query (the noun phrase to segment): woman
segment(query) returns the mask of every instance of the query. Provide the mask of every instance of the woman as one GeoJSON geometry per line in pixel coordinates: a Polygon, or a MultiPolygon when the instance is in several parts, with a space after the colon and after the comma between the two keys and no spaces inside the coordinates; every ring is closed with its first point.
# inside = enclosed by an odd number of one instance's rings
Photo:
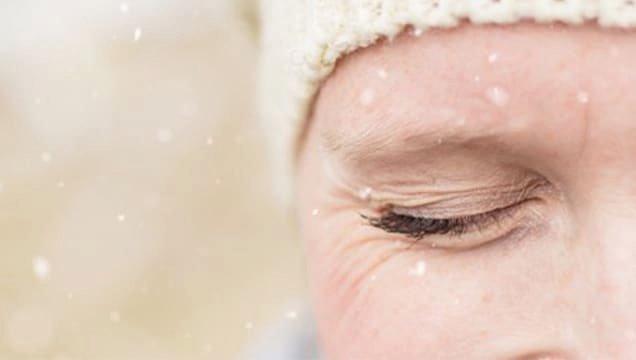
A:
{"type": "Polygon", "coordinates": [[[306,250],[320,348],[325,359],[636,359],[636,170],[636,44],[636,2],[607,0],[442,0],[296,1],[275,0],[265,3],[264,113],[278,143],[277,153],[295,155],[280,164],[293,166],[300,231],[306,250]]]}

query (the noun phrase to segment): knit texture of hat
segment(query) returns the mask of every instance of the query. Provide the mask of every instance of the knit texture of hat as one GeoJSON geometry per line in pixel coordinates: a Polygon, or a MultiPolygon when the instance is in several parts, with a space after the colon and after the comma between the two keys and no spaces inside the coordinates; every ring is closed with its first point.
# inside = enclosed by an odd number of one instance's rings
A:
{"type": "Polygon", "coordinates": [[[339,58],[360,48],[369,46],[382,37],[390,38],[397,35],[410,25],[416,35],[425,35],[428,28],[449,28],[458,26],[463,21],[479,24],[510,24],[526,20],[542,23],[564,23],[573,25],[594,22],[601,26],[623,28],[636,27],[636,0],[263,0],[261,6],[263,25],[262,41],[263,51],[261,65],[261,115],[272,143],[273,171],[281,178],[276,181],[278,194],[284,196],[290,195],[295,145],[306,121],[314,97],[323,80],[330,74],[339,58]]]}

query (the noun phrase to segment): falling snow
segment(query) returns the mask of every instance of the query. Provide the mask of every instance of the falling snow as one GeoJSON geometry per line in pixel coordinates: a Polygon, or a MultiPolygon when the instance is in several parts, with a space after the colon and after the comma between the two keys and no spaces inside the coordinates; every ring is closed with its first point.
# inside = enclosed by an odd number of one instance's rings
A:
{"type": "Polygon", "coordinates": [[[419,277],[423,276],[426,272],[427,268],[427,266],[426,262],[422,261],[418,261],[415,266],[411,269],[409,271],[409,275],[419,277]]]}
{"type": "Polygon", "coordinates": [[[384,69],[379,69],[377,72],[378,77],[381,79],[386,79],[388,78],[388,74],[386,70],[384,69]]]}
{"type": "Polygon", "coordinates": [[[589,103],[589,95],[587,92],[581,91],[577,93],[577,98],[578,102],[582,104],[586,104],[589,103]]]}
{"type": "Polygon", "coordinates": [[[140,27],[137,27],[134,32],[134,40],[135,42],[139,41],[142,35],[142,31],[140,27]]]}
{"type": "Polygon", "coordinates": [[[51,154],[47,152],[43,152],[40,157],[41,157],[41,160],[46,163],[50,162],[52,160],[52,156],[51,154]]]}
{"type": "Polygon", "coordinates": [[[312,215],[315,216],[319,215],[320,211],[319,209],[315,209],[312,211],[312,215]]]}
{"type": "Polygon", "coordinates": [[[162,143],[167,143],[171,142],[173,138],[173,134],[171,130],[165,128],[161,128],[157,130],[156,135],[157,140],[162,143]]]}
{"type": "Polygon", "coordinates": [[[366,89],[361,93],[360,98],[360,103],[364,106],[368,106],[372,104],[375,99],[375,92],[371,89],[366,89]]]}
{"type": "Polygon", "coordinates": [[[214,143],[214,141],[212,137],[208,137],[206,140],[206,144],[209,145],[213,145],[214,143]]]}
{"type": "Polygon", "coordinates": [[[50,265],[47,259],[43,257],[39,256],[38,256],[33,259],[32,264],[33,271],[35,276],[40,280],[44,280],[48,278],[50,274],[50,265]]]}
{"type": "Polygon", "coordinates": [[[118,214],[117,216],[117,220],[120,222],[124,222],[126,219],[126,215],[124,214],[118,214]]]}
{"type": "Polygon", "coordinates": [[[286,318],[292,320],[297,319],[298,315],[297,312],[293,311],[290,311],[285,314],[285,316],[286,318]]]}
{"type": "Polygon", "coordinates": [[[250,330],[253,329],[254,326],[252,322],[246,322],[244,326],[246,330],[250,330]]]}
{"type": "Polygon", "coordinates": [[[370,200],[372,193],[373,190],[369,187],[364,187],[366,188],[363,188],[358,191],[358,195],[361,200],[365,200],[366,201],[370,200]]]}
{"type": "Polygon", "coordinates": [[[499,59],[499,54],[497,53],[493,53],[489,55],[488,60],[489,63],[492,64],[496,63],[499,59]]]}
{"type": "Polygon", "coordinates": [[[490,101],[494,104],[499,107],[503,107],[507,105],[510,99],[510,95],[503,88],[495,86],[488,89],[486,95],[490,101]]]}
{"type": "Polygon", "coordinates": [[[129,7],[127,3],[121,3],[120,6],[120,11],[123,13],[128,13],[129,9],[129,7]]]}

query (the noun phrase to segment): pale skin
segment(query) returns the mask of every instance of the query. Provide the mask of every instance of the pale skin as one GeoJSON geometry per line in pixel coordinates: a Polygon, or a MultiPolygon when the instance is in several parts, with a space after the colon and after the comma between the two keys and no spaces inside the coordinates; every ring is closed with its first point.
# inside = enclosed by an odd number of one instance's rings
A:
{"type": "Polygon", "coordinates": [[[298,208],[321,347],[327,359],[636,359],[636,32],[602,30],[594,25],[574,27],[524,24],[500,27],[464,25],[457,29],[428,31],[418,38],[407,33],[345,57],[320,90],[299,151],[298,170],[298,208]],[[386,224],[391,216],[421,224],[432,219],[464,219],[461,229],[413,235],[386,224]]]}

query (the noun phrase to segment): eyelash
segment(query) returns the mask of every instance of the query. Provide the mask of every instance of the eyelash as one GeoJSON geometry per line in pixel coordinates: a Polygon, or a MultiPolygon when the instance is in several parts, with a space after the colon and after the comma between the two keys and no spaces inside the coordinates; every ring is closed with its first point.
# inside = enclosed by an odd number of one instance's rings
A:
{"type": "Polygon", "coordinates": [[[370,225],[377,228],[393,234],[402,234],[416,240],[421,240],[426,237],[432,235],[447,235],[460,236],[467,233],[480,230],[496,224],[514,212],[514,208],[522,204],[516,204],[508,207],[494,210],[486,213],[474,215],[451,218],[441,219],[417,217],[403,214],[398,214],[390,210],[378,217],[372,217],[362,216],[370,225]]]}

